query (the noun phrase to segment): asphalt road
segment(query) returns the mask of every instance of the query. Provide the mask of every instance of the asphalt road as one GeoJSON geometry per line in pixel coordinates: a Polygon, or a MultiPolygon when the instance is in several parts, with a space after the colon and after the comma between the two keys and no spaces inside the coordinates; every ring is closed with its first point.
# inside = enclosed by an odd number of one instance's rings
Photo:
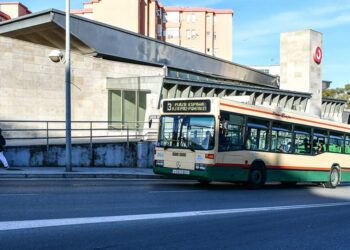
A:
{"type": "Polygon", "coordinates": [[[246,190],[243,186],[216,183],[209,186],[203,186],[191,181],[156,180],[60,180],[14,180],[0,182],[0,249],[349,249],[350,225],[350,186],[344,185],[333,190],[311,185],[299,185],[295,188],[284,188],[278,185],[269,185],[261,190],[246,190]]]}

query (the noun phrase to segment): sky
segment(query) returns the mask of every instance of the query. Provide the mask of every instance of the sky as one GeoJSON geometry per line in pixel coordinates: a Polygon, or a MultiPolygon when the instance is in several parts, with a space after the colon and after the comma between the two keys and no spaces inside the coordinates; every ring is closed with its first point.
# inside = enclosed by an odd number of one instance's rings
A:
{"type": "MultiPolygon", "coordinates": [[[[233,62],[246,65],[274,65],[279,64],[279,41],[280,33],[283,32],[305,29],[312,29],[323,33],[324,38],[323,55],[323,79],[333,81],[332,87],[342,87],[350,81],[350,0],[296,0],[292,1],[288,0],[161,0],[160,2],[167,6],[199,6],[203,7],[233,9],[234,10],[233,27],[233,62]]],[[[65,0],[21,0],[30,10],[35,11],[51,8],[65,9],[65,0]]],[[[71,0],[72,8],[78,9],[82,8],[82,2],[88,0],[71,0]]]]}

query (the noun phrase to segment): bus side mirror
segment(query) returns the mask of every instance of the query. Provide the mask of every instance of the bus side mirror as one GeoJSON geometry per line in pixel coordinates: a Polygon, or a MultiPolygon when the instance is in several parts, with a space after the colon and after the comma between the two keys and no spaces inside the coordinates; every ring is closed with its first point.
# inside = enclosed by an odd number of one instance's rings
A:
{"type": "Polygon", "coordinates": [[[153,127],[152,126],[152,119],[150,119],[149,122],[148,126],[149,124],[149,128],[153,127]]]}

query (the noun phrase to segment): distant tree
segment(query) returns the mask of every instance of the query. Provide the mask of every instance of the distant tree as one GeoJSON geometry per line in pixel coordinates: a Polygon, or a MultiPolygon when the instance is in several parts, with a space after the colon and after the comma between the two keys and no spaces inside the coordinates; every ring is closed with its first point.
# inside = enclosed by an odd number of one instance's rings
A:
{"type": "Polygon", "coordinates": [[[350,84],[346,84],[343,88],[329,89],[323,90],[322,96],[326,98],[330,98],[342,100],[346,100],[348,104],[347,105],[348,110],[350,107],[350,84]]]}
{"type": "Polygon", "coordinates": [[[327,89],[323,91],[323,97],[330,98],[335,98],[337,94],[337,90],[335,89],[327,89]]]}

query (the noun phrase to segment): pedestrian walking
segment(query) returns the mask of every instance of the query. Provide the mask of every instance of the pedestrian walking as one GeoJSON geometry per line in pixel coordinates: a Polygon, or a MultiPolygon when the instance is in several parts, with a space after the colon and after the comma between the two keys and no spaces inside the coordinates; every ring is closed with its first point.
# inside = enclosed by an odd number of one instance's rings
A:
{"type": "Polygon", "coordinates": [[[2,131],[0,127],[0,160],[6,169],[10,168],[9,167],[8,163],[4,155],[4,150],[6,143],[6,141],[2,134],[2,131]]]}

